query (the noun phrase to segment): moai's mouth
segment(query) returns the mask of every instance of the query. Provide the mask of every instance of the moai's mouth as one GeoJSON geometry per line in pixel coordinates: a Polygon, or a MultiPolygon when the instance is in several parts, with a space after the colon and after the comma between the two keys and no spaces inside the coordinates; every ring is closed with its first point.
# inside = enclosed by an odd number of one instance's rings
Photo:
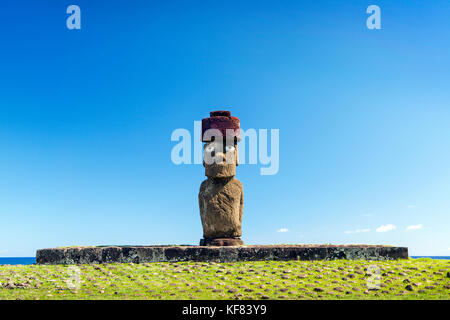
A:
{"type": "Polygon", "coordinates": [[[205,174],[207,177],[222,178],[228,177],[232,177],[236,175],[236,166],[233,162],[233,164],[228,164],[224,163],[218,164],[215,163],[210,165],[205,165],[205,174]]]}

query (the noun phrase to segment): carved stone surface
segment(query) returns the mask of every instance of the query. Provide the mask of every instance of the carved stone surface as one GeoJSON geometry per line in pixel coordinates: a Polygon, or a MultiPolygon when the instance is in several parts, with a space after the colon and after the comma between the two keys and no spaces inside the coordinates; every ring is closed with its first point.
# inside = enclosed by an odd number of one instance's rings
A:
{"type": "Polygon", "coordinates": [[[360,259],[367,260],[385,260],[408,259],[408,247],[398,247],[363,245],[253,245],[251,246],[123,246],[77,247],[46,249],[37,250],[36,258],[37,264],[78,264],[121,263],[175,262],[180,261],[206,261],[225,262],[271,260],[285,261],[290,260],[326,260],[345,259],[356,260],[360,259]]]}
{"type": "Polygon", "coordinates": [[[235,134],[240,128],[240,123],[238,118],[232,117],[230,111],[214,111],[210,113],[210,118],[203,119],[202,126],[202,141],[206,142],[203,153],[203,164],[205,168],[205,175],[209,178],[201,184],[198,198],[199,202],[200,214],[203,230],[203,238],[200,242],[201,245],[234,246],[243,244],[242,240],[238,238],[242,236],[241,226],[243,211],[243,187],[241,182],[234,178],[238,161],[237,141],[241,138],[235,134]],[[205,138],[204,134],[213,128],[220,136],[210,139],[210,137],[205,138]],[[230,134],[229,129],[233,129],[230,134]]]}
{"type": "Polygon", "coordinates": [[[206,132],[211,129],[218,130],[223,136],[230,135],[238,141],[241,141],[240,122],[238,118],[231,116],[231,111],[212,111],[209,118],[202,119],[202,141],[207,142],[212,141],[211,138],[206,132]]]}
{"type": "Polygon", "coordinates": [[[200,246],[237,246],[242,245],[244,244],[242,240],[240,238],[236,237],[237,238],[205,238],[200,240],[200,246]]]}
{"type": "Polygon", "coordinates": [[[203,228],[203,235],[205,239],[224,238],[229,238],[242,237],[241,224],[243,212],[243,187],[240,181],[234,178],[222,179],[215,179],[209,178],[202,183],[200,188],[199,197],[200,215],[203,228]]]}

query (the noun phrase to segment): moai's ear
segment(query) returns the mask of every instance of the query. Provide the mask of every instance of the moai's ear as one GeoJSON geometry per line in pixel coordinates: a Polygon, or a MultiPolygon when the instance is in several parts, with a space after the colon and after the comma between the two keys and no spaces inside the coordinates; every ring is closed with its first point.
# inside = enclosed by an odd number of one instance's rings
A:
{"type": "Polygon", "coordinates": [[[203,145],[202,156],[202,163],[204,167],[206,167],[205,160],[204,161],[205,155],[205,149],[207,144],[206,143],[203,145]]]}
{"type": "Polygon", "coordinates": [[[236,142],[234,146],[235,148],[235,161],[237,167],[239,164],[239,159],[238,146],[236,142]]]}

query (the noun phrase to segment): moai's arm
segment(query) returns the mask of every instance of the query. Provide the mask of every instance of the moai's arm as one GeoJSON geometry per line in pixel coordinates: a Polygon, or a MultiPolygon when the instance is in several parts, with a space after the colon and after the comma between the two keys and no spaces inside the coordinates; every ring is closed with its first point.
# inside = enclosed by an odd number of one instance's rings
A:
{"type": "Polygon", "coordinates": [[[201,184],[198,196],[199,204],[199,206],[201,217],[204,211],[204,202],[202,198],[202,194],[205,187],[205,181],[201,184]]]}
{"type": "Polygon", "coordinates": [[[202,216],[202,214],[204,210],[203,206],[203,202],[201,198],[201,194],[199,192],[198,198],[199,204],[199,208],[201,216],[202,216]]]}
{"type": "Polygon", "coordinates": [[[243,193],[243,189],[242,185],[240,185],[241,189],[240,207],[240,215],[239,219],[242,223],[243,212],[244,204],[243,193]]]}

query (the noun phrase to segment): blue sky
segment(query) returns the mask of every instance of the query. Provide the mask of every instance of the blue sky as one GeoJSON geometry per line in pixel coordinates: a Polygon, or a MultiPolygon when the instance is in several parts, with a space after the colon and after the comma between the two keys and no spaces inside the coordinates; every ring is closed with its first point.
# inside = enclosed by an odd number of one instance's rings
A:
{"type": "Polygon", "coordinates": [[[450,255],[450,1],[131,1],[12,1],[1,4],[0,21],[0,256],[33,256],[36,249],[68,245],[124,244],[197,244],[202,235],[197,199],[200,183],[205,179],[202,165],[174,165],[170,160],[172,131],[178,128],[193,130],[193,121],[207,116],[210,110],[227,109],[240,118],[242,128],[280,129],[280,171],[274,176],[260,176],[258,165],[240,165],[236,175],[244,184],[243,240],[247,243],[365,243],[409,246],[411,255],[450,255]],[[373,3],[381,7],[382,30],[366,29],[366,8],[373,3]],[[73,3],[81,6],[81,30],[66,29],[66,7],[73,3]],[[377,233],[377,228],[392,224],[396,229],[377,233]],[[412,225],[423,225],[419,230],[405,230],[412,225]]]}

